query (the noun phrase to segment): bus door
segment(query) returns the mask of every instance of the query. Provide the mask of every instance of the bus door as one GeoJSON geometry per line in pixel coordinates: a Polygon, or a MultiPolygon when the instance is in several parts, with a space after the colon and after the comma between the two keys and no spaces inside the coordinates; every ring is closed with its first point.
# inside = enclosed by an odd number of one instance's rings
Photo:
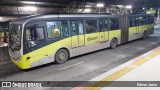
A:
{"type": "Polygon", "coordinates": [[[99,38],[100,41],[98,42],[104,42],[108,41],[108,32],[109,34],[108,29],[109,25],[108,24],[108,20],[107,19],[105,20],[99,20],[99,33],[100,35],[99,36],[100,40],[99,38]]]}
{"type": "Polygon", "coordinates": [[[139,32],[138,38],[142,37],[145,29],[146,31],[147,29],[148,28],[143,25],[145,25],[144,22],[145,24],[144,19],[144,17],[139,17],[139,21],[138,34],[139,32]]]}
{"type": "Polygon", "coordinates": [[[140,22],[139,21],[139,17],[136,17],[135,20],[134,25],[135,23],[135,29],[134,36],[135,38],[134,39],[140,38],[138,37],[139,35],[139,28],[140,22]]]}
{"type": "Polygon", "coordinates": [[[84,35],[84,28],[83,21],[79,20],[78,21],[76,20],[72,20],[74,21],[70,21],[70,25],[72,38],[72,48],[80,47],[85,45],[84,42],[85,42],[84,35]]]}

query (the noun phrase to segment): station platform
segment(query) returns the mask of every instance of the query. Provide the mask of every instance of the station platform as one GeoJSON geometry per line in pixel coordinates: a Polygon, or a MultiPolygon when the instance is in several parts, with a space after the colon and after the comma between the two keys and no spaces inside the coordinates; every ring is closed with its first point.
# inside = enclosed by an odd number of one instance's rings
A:
{"type": "Polygon", "coordinates": [[[133,59],[119,66],[114,68],[109,71],[98,76],[88,81],[90,82],[95,81],[96,83],[89,85],[91,87],[79,87],[72,89],[75,90],[160,90],[160,47],[158,47],[148,52],[133,59]]]}

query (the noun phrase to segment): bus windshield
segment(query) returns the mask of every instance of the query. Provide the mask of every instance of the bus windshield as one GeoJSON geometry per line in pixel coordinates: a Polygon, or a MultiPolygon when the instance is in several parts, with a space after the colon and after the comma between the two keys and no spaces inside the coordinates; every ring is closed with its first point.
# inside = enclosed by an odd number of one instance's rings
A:
{"type": "Polygon", "coordinates": [[[21,42],[20,44],[21,38],[21,28],[20,30],[21,26],[22,25],[15,24],[11,24],[10,27],[9,40],[9,48],[13,51],[19,51],[21,47],[21,42]]]}

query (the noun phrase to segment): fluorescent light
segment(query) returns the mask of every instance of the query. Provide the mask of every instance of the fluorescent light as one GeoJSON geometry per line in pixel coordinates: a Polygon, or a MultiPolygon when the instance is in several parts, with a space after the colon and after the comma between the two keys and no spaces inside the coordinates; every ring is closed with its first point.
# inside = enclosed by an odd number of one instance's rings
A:
{"type": "Polygon", "coordinates": [[[30,1],[20,1],[20,3],[27,4],[36,4],[36,2],[30,1]]]}
{"type": "Polygon", "coordinates": [[[85,5],[85,7],[91,7],[91,5],[85,5]]]}
{"type": "Polygon", "coordinates": [[[0,17],[0,21],[3,21],[3,19],[4,18],[0,17]]]}
{"type": "Polygon", "coordinates": [[[124,6],[122,5],[116,5],[120,8],[124,6]]]}
{"type": "Polygon", "coordinates": [[[22,8],[24,9],[22,10],[27,11],[37,11],[37,7],[33,6],[26,6],[22,8]]]}
{"type": "Polygon", "coordinates": [[[104,7],[104,4],[102,3],[97,3],[97,5],[96,6],[100,8],[100,7],[104,7]]]}
{"type": "Polygon", "coordinates": [[[125,6],[126,9],[131,9],[133,7],[130,5],[125,6]]]}
{"type": "Polygon", "coordinates": [[[88,13],[92,11],[90,10],[92,9],[88,8],[83,11],[86,13],[88,13]]]}
{"type": "Polygon", "coordinates": [[[82,12],[84,10],[82,9],[78,9],[77,12],[82,12]]]}

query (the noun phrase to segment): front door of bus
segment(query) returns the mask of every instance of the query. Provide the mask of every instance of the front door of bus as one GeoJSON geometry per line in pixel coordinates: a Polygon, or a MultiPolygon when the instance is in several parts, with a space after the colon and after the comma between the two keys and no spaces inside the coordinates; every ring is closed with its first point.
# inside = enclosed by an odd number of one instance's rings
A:
{"type": "Polygon", "coordinates": [[[99,38],[100,41],[98,42],[104,42],[108,41],[108,30],[107,32],[108,28],[108,20],[100,20],[99,25],[99,29],[100,33],[99,31],[100,37],[99,35],[100,40],[99,38]]]}
{"type": "Polygon", "coordinates": [[[84,40],[85,42],[84,35],[84,28],[83,21],[80,20],[76,21],[78,20],[74,20],[70,22],[71,33],[72,37],[72,48],[74,48],[84,46],[84,40]]]}

